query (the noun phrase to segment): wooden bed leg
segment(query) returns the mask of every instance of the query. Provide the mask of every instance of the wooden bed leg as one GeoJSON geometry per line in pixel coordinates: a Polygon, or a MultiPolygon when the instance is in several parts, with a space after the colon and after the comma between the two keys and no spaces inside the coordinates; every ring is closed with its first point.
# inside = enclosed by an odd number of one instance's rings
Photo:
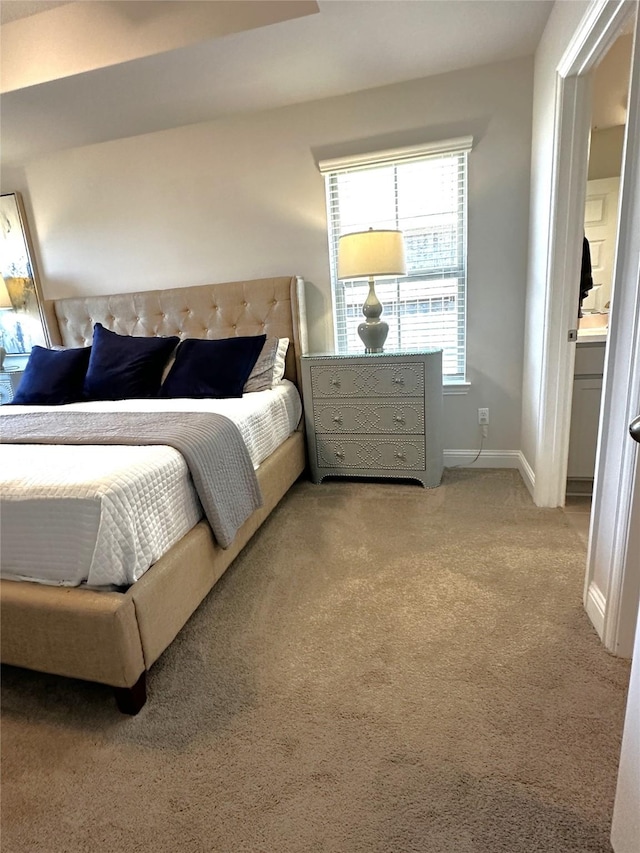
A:
{"type": "Polygon", "coordinates": [[[147,698],[146,691],[146,671],[141,674],[137,682],[130,688],[113,687],[117,706],[121,713],[131,715],[137,715],[145,703],[147,698]]]}

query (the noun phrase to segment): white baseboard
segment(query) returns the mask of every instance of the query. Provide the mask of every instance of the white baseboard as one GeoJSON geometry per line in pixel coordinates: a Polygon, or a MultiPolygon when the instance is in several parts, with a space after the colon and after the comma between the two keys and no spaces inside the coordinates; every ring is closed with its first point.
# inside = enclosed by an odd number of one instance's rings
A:
{"type": "Polygon", "coordinates": [[[604,626],[606,603],[606,599],[599,588],[592,581],[588,588],[585,603],[585,609],[592,623],[601,640],[604,635],[604,626]]]}
{"type": "Polygon", "coordinates": [[[477,451],[469,450],[444,450],[443,454],[445,467],[503,468],[518,469],[528,490],[533,498],[535,479],[535,474],[522,451],[506,450],[490,450],[482,451],[476,460],[477,451]]]}
{"type": "Polygon", "coordinates": [[[477,459],[478,452],[473,450],[444,450],[443,454],[445,467],[503,468],[518,469],[529,491],[533,495],[535,475],[522,451],[508,450],[483,450],[477,459]]]}
{"type": "Polygon", "coordinates": [[[535,483],[535,473],[522,451],[519,451],[520,464],[519,469],[522,477],[533,499],[535,483]]]}

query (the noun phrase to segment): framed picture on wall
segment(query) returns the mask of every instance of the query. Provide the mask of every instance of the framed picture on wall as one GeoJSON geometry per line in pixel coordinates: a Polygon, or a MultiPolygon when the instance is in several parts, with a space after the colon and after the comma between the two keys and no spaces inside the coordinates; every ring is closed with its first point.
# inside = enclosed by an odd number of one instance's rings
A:
{"type": "Polygon", "coordinates": [[[43,311],[42,294],[33,255],[32,246],[21,196],[18,192],[2,194],[0,200],[0,359],[4,359],[4,354],[13,355],[29,354],[34,345],[49,346],[49,339],[43,311]]]}

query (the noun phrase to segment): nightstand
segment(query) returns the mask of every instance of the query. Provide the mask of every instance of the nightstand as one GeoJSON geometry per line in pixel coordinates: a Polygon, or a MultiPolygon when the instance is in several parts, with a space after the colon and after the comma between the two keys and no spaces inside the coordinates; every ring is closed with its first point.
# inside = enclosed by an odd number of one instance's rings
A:
{"type": "Polygon", "coordinates": [[[301,358],[305,420],[312,482],[320,483],[326,476],[393,478],[416,479],[426,487],[439,486],[443,468],[442,437],[442,350],[434,349],[417,352],[368,354],[360,356],[346,355],[308,355],[301,358]]]}
{"type": "Polygon", "coordinates": [[[25,370],[18,368],[4,367],[0,373],[0,404],[11,402],[17,389],[23,374],[25,370]]]}

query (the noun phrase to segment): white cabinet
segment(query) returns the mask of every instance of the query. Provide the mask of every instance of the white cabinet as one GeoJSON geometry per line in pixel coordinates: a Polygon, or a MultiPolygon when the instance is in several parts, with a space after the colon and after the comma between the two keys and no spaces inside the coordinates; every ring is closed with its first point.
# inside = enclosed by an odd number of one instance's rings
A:
{"type": "Polygon", "coordinates": [[[574,377],[567,479],[574,482],[569,484],[568,491],[584,491],[588,493],[594,476],[603,375],[605,343],[577,343],[574,377]],[[584,484],[584,488],[578,488],[580,483],[584,484]]]}
{"type": "Polygon", "coordinates": [[[578,479],[593,479],[594,475],[601,393],[602,389],[602,377],[585,378],[581,377],[574,379],[568,467],[568,477],[578,479]]]}

